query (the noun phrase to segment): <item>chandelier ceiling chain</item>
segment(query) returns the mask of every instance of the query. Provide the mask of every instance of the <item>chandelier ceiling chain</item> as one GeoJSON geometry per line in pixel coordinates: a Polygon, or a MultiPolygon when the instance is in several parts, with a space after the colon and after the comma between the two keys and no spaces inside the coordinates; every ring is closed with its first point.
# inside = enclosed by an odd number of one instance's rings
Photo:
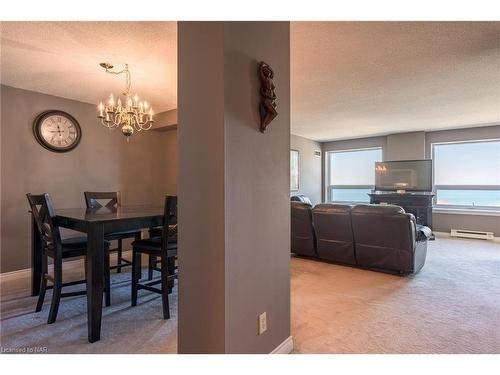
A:
{"type": "Polygon", "coordinates": [[[106,63],[101,63],[100,66],[104,68],[107,73],[116,75],[125,74],[126,78],[126,89],[123,94],[125,97],[125,103],[123,106],[120,97],[116,104],[113,94],[110,95],[106,105],[100,102],[98,106],[99,115],[97,116],[101,121],[102,125],[110,129],[114,129],[120,127],[128,142],[134,131],[149,130],[153,124],[153,110],[146,101],[140,102],[137,94],[132,98],[130,93],[131,83],[131,76],[127,63],[122,71],[112,71],[113,65],[106,63]]]}

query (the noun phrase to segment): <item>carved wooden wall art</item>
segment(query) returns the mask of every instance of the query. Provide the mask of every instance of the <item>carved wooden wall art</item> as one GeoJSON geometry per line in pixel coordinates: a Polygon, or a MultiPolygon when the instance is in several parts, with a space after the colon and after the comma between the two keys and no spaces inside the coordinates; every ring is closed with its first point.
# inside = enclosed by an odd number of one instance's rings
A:
{"type": "Polygon", "coordinates": [[[260,91],[261,99],[259,106],[260,116],[261,120],[260,131],[265,132],[267,127],[273,120],[278,114],[276,107],[277,107],[276,102],[277,97],[275,91],[275,86],[273,82],[274,74],[273,70],[268,64],[264,62],[260,62],[259,67],[259,73],[261,81],[261,87],[260,91]]]}

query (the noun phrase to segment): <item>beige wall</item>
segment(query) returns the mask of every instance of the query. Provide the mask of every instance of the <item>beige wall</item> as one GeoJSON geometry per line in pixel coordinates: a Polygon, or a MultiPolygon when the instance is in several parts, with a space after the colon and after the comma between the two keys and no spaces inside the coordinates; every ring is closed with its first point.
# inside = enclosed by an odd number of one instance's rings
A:
{"type": "Polygon", "coordinates": [[[308,196],[314,205],[321,202],[321,194],[322,164],[322,157],[314,154],[315,150],[321,152],[322,148],[320,143],[292,134],[290,139],[291,143],[291,150],[299,150],[299,190],[290,192],[291,196],[300,194],[308,196]]]}
{"type": "Polygon", "coordinates": [[[179,231],[178,235],[179,249],[179,284],[178,319],[178,353],[223,353],[225,349],[225,216],[224,178],[225,174],[224,145],[224,48],[222,40],[224,36],[223,24],[216,22],[178,22],[178,145],[179,231]]]}
{"type": "Polygon", "coordinates": [[[1,273],[30,267],[30,219],[28,213],[28,205],[25,194],[47,192],[51,194],[56,208],[84,207],[83,191],[88,190],[121,191],[124,204],[132,205],[143,204],[163,204],[163,194],[175,191],[176,173],[171,152],[175,153],[174,133],[151,131],[134,135],[128,144],[119,131],[110,131],[97,123],[95,105],[10,87],[1,86],[1,186],[2,226],[1,273]],[[68,112],[76,118],[82,129],[82,139],[78,147],[67,153],[53,153],[41,147],[33,137],[32,128],[33,121],[37,114],[48,109],[56,109],[68,112]]]}
{"type": "MultiPolygon", "coordinates": [[[[384,160],[402,160],[432,158],[432,143],[447,142],[455,142],[471,140],[500,139],[500,124],[490,126],[427,132],[398,133],[380,137],[372,137],[321,143],[325,159],[327,151],[375,147],[382,147],[384,160]]],[[[435,213],[433,215],[433,230],[448,232],[452,229],[466,229],[488,231],[494,232],[495,236],[500,236],[500,220],[498,216],[453,214],[449,213],[435,213]]],[[[323,170],[323,185],[325,179],[323,170]]]]}
{"type": "Polygon", "coordinates": [[[163,131],[161,137],[163,138],[164,156],[164,169],[165,173],[163,175],[163,187],[166,194],[177,195],[177,175],[178,171],[177,167],[178,163],[177,154],[178,149],[177,146],[177,129],[171,129],[173,130],[163,131]]]}
{"type": "Polygon", "coordinates": [[[290,336],[290,298],[289,281],[290,242],[289,181],[290,116],[290,47],[288,22],[180,22],[178,26],[179,68],[178,118],[179,122],[179,246],[181,250],[179,256],[179,353],[269,353],[290,336]],[[264,134],[259,132],[259,92],[258,63],[262,59],[274,68],[279,115],[264,134]],[[267,312],[268,331],[261,335],[257,332],[258,314],[267,312]]]}

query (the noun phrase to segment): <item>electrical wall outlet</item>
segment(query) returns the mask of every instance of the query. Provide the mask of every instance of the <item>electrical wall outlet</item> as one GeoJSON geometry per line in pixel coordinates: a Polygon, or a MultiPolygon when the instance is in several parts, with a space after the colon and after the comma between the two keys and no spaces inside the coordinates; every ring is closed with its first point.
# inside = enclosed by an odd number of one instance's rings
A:
{"type": "Polygon", "coordinates": [[[258,334],[261,335],[267,330],[267,319],[266,312],[264,312],[259,315],[259,319],[258,334]]]}

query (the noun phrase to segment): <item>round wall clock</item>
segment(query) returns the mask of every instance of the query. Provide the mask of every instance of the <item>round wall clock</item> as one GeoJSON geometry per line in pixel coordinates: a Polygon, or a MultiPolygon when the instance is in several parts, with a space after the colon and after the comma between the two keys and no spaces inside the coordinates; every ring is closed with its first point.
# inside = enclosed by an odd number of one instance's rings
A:
{"type": "Polygon", "coordinates": [[[33,129],[35,138],[42,146],[51,151],[58,152],[67,152],[75,148],[81,140],[81,130],[80,126],[75,118],[69,114],[65,112],[57,110],[48,110],[38,115],[34,122],[33,129]]]}

